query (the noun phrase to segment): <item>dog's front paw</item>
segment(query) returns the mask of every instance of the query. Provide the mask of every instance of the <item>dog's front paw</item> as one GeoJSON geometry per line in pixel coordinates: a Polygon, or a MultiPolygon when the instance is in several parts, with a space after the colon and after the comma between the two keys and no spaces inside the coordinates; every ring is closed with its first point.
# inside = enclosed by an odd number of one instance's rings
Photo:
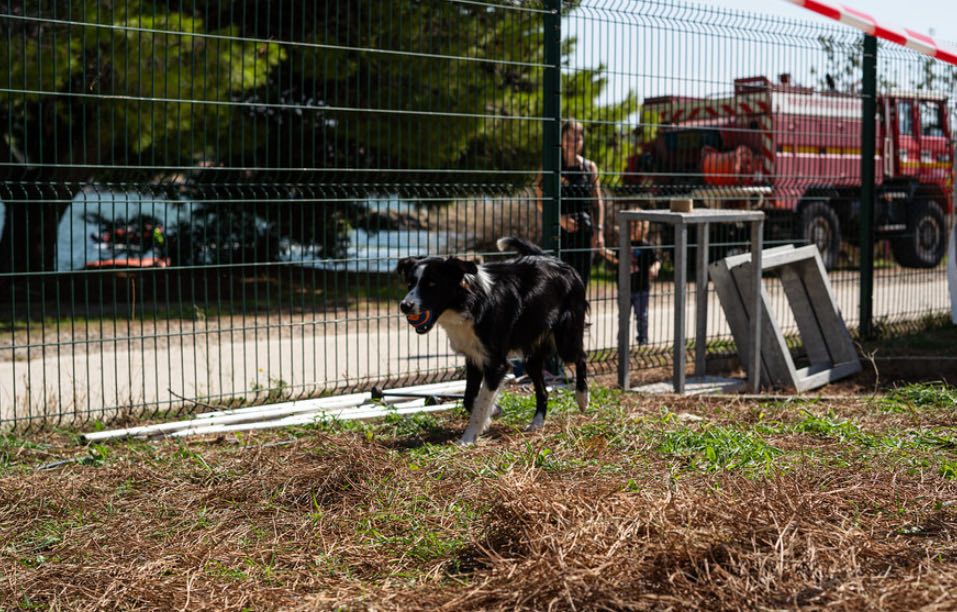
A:
{"type": "Polygon", "coordinates": [[[536,414],[530,424],[526,427],[525,431],[530,433],[531,432],[535,432],[543,428],[544,424],[544,416],[540,414],[536,414]]]}
{"type": "Polygon", "coordinates": [[[462,447],[471,446],[476,444],[476,436],[466,434],[459,439],[455,441],[455,444],[462,447]]]}
{"type": "Polygon", "coordinates": [[[579,408],[582,412],[586,411],[589,405],[589,393],[587,389],[582,391],[576,391],[575,394],[576,402],[579,408]]]}

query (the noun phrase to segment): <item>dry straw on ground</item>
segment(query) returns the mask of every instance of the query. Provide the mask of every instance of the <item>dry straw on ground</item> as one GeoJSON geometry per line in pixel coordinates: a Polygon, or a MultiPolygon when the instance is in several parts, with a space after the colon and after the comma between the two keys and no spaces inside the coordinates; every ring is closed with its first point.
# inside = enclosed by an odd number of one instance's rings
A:
{"type": "Polygon", "coordinates": [[[853,400],[830,404],[641,400],[606,394],[588,416],[558,410],[542,435],[528,436],[517,431],[531,407],[526,398],[509,398],[505,418],[479,448],[459,449],[446,444],[463,424],[461,415],[446,418],[391,419],[379,425],[317,428],[252,437],[202,440],[192,443],[131,443],[82,451],[77,462],[38,472],[34,467],[78,450],[60,436],[27,441],[6,437],[0,458],[0,608],[301,609],[789,609],[801,607],[846,609],[953,609],[957,587],[957,488],[948,467],[954,459],[954,436],[947,406],[853,400]]]}

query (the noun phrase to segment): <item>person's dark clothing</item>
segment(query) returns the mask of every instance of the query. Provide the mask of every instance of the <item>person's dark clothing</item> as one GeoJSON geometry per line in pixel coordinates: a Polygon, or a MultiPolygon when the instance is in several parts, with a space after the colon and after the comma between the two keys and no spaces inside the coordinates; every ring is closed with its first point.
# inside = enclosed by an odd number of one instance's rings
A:
{"type": "Polygon", "coordinates": [[[584,157],[581,165],[567,166],[562,159],[561,179],[562,187],[562,214],[574,217],[578,225],[577,231],[571,232],[560,229],[561,259],[573,267],[579,274],[586,288],[590,280],[592,261],[592,239],[596,228],[592,215],[595,203],[594,193],[595,185],[595,178],[589,170],[590,164],[584,157]]]}
{"type": "Polygon", "coordinates": [[[652,267],[659,259],[658,255],[654,247],[643,240],[631,242],[631,252],[632,264],[635,269],[631,274],[630,284],[631,300],[636,319],[637,327],[636,341],[641,345],[647,344],[649,340],[648,331],[648,312],[650,297],[650,271],[652,267]]]}
{"type": "Polygon", "coordinates": [[[650,290],[644,290],[642,291],[636,291],[631,293],[631,302],[636,318],[637,329],[636,340],[639,345],[643,345],[648,344],[649,340],[648,331],[648,315],[650,296],[650,290]]]}
{"type": "Polygon", "coordinates": [[[650,271],[652,267],[659,259],[658,255],[654,247],[643,239],[639,241],[632,241],[631,245],[632,249],[632,264],[636,269],[631,274],[631,292],[646,291],[650,290],[650,271]]]}

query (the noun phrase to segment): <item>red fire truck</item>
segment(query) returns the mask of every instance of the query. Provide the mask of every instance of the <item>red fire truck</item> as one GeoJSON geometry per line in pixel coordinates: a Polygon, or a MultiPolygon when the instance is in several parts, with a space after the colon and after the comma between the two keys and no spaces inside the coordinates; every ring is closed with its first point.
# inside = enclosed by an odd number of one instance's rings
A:
{"type": "MultiPolygon", "coordinates": [[[[789,238],[817,244],[828,268],[838,261],[842,239],[852,244],[857,243],[860,194],[860,157],[861,107],[860,96],[791,85],[789,75],[781,75],[777,83],[760,76],[735,80],[732,96],[701,98],[667,96],[644,100],[638,151],[629,158],[624,183],[642,186],[642,192],[662,203],[675,195],[694,198],[698,207],[757,208],[767,211],[772,238],[787,230],[789,238]]],[[[946,217],[952,212],[953,144],[946,97],[922,91],[890,92],[879,97],[876,154],[876,195],[874,225],[877,237],[889,239],[894,257],[903,266],[923,268],[937,266],[946,249],[946,217]]]]}

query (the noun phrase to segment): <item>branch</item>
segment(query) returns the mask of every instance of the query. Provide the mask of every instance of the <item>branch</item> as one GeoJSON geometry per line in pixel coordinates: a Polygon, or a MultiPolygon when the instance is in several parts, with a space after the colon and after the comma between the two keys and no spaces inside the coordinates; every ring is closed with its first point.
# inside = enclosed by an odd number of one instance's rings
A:
{"type": "Polygon", "coordinates": [[[213,410],[222,410],[225,406],[218,406],[198,401],[198,400],[188,398],[180,395],[168,388],[167,390],[170,394],[176,398],[194,405],[197,406],[213,410]]]}

